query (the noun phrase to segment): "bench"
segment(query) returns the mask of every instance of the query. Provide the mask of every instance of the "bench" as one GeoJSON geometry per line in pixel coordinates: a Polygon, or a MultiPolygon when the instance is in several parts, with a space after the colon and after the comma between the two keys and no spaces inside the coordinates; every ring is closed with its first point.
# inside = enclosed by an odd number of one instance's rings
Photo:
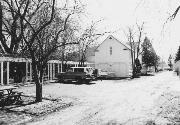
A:
{"type": "Polygon", "coordinates": [[[2,91],[0,91],[0,97],[4,95],[4,92],[2,91]]]}
{"type": "Polygon", "coordinates": [[[21,98],[22,92],[16,92],[13,94],[8,96],[8,100],[11,100],[11,103],[19,104],[22,103],[22,99],[21,98]]]}
{"type": "Polygon", "coordinates": [[[21,104],[22,102],[21,95],[22,97],[22,92],[13,92],[9,95],[10,94],[3,94],[0,98],[0,107],[4,107],[5,105],[16,104],[21,104]]]}

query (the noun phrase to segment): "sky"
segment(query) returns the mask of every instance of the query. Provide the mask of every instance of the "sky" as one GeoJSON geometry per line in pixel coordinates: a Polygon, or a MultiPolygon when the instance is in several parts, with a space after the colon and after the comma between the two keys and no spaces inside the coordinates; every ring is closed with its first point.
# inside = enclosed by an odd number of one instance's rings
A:
{"type": "MultiPolygon", "coordinates": [[[[83,0],[83,3],[86,4],[86,10],[87,12],[85,17],[84,20],[85,23],[92,21],[103,20],[98,26],[98,30],[107,31],[118,31],[112,34],[114,36],[121,41],[125,43],[127,42],[124,32],[125,31],[127,30],[127,27],[131,27],[136,26],[136,23],[141,24],[145,21],[144,30],[144,35],[146,35],[152,42],[154,48],[157,54],[166,61],[168,60],[169,54],[173,54],[177,52],[178,47],[180,44],[180,35],[179,31],[180,25],[180,11],[176,18],[172,21],[167,22],[163,29],[163,26],[170,14],[172,14],[180,3],[180,1],[178,0],[142,0],[83,0]]],[[[103,37],[102,42],[104,38],[103,37]]]]}

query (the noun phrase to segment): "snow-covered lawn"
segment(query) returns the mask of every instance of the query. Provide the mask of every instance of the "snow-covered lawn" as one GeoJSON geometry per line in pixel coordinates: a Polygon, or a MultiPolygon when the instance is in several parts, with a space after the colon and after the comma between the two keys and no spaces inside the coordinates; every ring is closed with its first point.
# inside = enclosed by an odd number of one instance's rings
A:
{"type": "MultiPolygon", "coordinates": [[[[88,85],[84,84],[80,85],[73,84],[51,83],[47,84],[43,86],[43,97],[51,99],[60,99],[65,102],[72,102],[72,106],[58,111],[42,117],[36,121],[31,122],[26,124],[45,125],[84,125],[109,125],[113,124],[117,125],[121,124],[126,125],[145,125],[147,122],[152,123],[154,122],[158,125],[166,125],[166,124],[176,120],[176,124],[177,122],[179,113],[180,85],[180,79],[171,71],[165,71],[167,72],[158,73],[153,76],[143,76],[140,78],[130,80],[126,79],[120,80],[113,80],[93,81],[94,84],[88,85]]],[[[27,95],[35,95],[35,85],[30,87],[22,87],[18,89],[23,92],[27,95]]]]}
{"type": "MultiPolygon", "coordinates": [[[[75,124],[80,125],[84,125],[115,124],[125,124],[130,125],[135,124],[142,125],[147,123],[147,121],[152,122],[154,121],[157,124],[165,124],[169,122],[169,118],[164,118],[164,114],[167,113],[167,106],[163,106],[164,104],[168,106],[169,102],[165,96],[169,96],[170,93],[178,93],[175,91],[180,91],[180,79],[172,72],[165,72],[159,73],[154,76],[143,76],[143,77],[131,80],[112,80],[94,81],[95,84],[89,85],[62,84],[59,83],[55,84],[49,84],[43,87],[43,94],[48,97],[52,97],[56,98],[61,97],[67,97],[75,99],[76,101],[74,106],[61,111],[55,113],[45,117],[43,121],[41,120],[31,124],[54,124],[71,125],[75,124]]],[[[28,87],[23,89],[25,92],[34,93],[34,91],[28,87]]]]}

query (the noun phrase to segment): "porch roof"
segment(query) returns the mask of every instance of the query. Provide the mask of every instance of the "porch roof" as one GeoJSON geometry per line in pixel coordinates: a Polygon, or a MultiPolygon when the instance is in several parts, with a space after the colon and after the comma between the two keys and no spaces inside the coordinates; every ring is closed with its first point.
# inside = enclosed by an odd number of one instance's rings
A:
{"type": "Polygon", "coordinates": [[[31,59],[25,58],[21,58],[17,57],[19,58],[13,57],[0,57],[0,62],[31,62],[31,59]]]}

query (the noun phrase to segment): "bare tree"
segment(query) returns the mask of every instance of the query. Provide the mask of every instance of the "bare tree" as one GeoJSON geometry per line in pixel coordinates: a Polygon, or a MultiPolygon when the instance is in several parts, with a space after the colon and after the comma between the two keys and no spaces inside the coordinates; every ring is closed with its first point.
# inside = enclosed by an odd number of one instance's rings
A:
{"type": "Polygon", "coordinates": [[[91,47],[95,46],[97,44],[96,41],[99,38],[104,35],[108,33],[111,33],[109,32],[98,32],[96,26],[97,28],[98,23],[101,23],[102,20],[97,20],[99,21],[94,22],[83,31],[78,40],[79,46],[79,62],[81,66],[84,66],[84,62],[86,61],[86,56],[87,50],[91,47]]]}
{"type": "Polygon", "coordinates": [[[137,29],[137,31],[134,31],[136,30],[132,27],[128,27],[128,32],[126,33],[125,31],[126,38],[127,36],[128,43],[130,47],[131,59],[132,68],[133,72],[133,76],[131,77],[136,77],[137,75],[137,73],[139,73],[141,69],[141,67],[139,59],[139,55],[143,54],[142,53],[142,45],[143,39],[142,39],[143,37],[144,23],[143,21],[142,25],[140,25],[136,23],[137,29]]]}
{"type": "MultiPolygon", "coordinates": [[[[48,57],[53,53],[60,47],[64,47],[67,45],[71,44],[75,44],[77,43],[73,41],[64,42],[64,37],[61,37],[61,36],[64,32],[66,35],[66,31],[68,28],[68,21],[69,21],[71,16],[76,13],[77,9],[79,9],[77,6],[78,5],[74,6],[74,9],[67,13],[62,19],[60,18],[55,18],[55,24],[53,25],[48,25],[53,27],[50,27],[46,26],[49,21],[51,21],[51,24],[52,24],[53,20],[52,19],[54,15],[53,14],[53,7],[52,10],[52,14],[49,18],[50,20],[46,23],[42,26],[45,26],[38,33],[37,30],[31,25],[30,25],[32,33],[30,38],[29,36],[27,37],[23,36],[23,38],[26,43],[32,59],[32,65],[34,73],[34,78],[36,82],[36,99],[37,101],[41,101],[42,99],[42,82],[43,72],[48,60],[48,57]],[[43,38],[45,37],[40,33],[43,32],[47,30],[48,30],[47,32],[51,34],[45,34],[49,36],[48,39],[46,35],[45,40],[43,38]],[[51,30],[54,29],[56,30],[51,30]],[[35,38],[37,39],[32,39],[35,38]]],[[[44,20],[48,19],[48,15],[45,15],[46,18],[42,18],[44,22],[44,20]]],[[[44,12],[43,10],[43,15],[44,13],[46,14],[48,12],[44,12]]],[[[41,27],[41,22],[40,25],[41,27]]]]}
{"type": "Polygon", "coordinates": [[[1,29],[0,35],[1,47],[3,48],[4,52],[10,54],[14,54],[18,53],[19,46],[21,43],[23,34],[24,30],[22,30],[28,27],[28,23],[23,21],[23,20],[26,16],[26,20],[30,22],[33,18],[36,13],[46,2],[45,0],[26,0],[28,1],[20,0],[2,0],[1,3],[1,21],[0,26],[2,30],[1,29]],[[22,28],[21,26],[21,22],[25,24],[24,25],[22,28]]]}
{"type": "Polygon", "coordinates": [[[176,17],[178,12],[179,12],[180,6],[180,5],[175,9],[174,13],[167,19],[171,21],[172,20],[176,17]]]}
{"type": "MultiPolygon", "coordinates": [[[[71,43],[72,41],[78,44],[79,44],[77,40],[78,38],[75,34],[79,31],[79,27],[78,24],[74,26],[73,25],[69,25],[69,27],[64,33],[63,35],[62,33],[62,43],[64,44],[71,43]]],[[[68,46],[63,46],[61,49],[61,53],[62,51],[61,55],[62,67],[62,71],[65,71],[66,70],[66,66],[65,68],[67,61],[69,61],[68,55],[76,50],[77,50],[76,46],[74,45],[70,45],[68,46]]]]}
{"type": "Polygon", "coordinates": [[[26,0],[28,1],[20,0],[14,0],[16,1],[8,0],[3,0],[3,7],[2,11],[10,13],[7,17],[3,15],[1,26],[1,32],[0,37],[1,43],[6,53],[14,54],[18,52],[19,46],[20,44],[22,47],[21,51],[27,51],[30,56],[32,60],[33,78],[36,84],[36,102],[42,101],[42,80],[43,72],[49,58],[49,56],[59,48],[68,44],[75,44],[73,43],[68,43],[62,44],[60,37],[63,32],[67,30],[67,25],[70,21],[70,17],[76,13],[78,13],[80,9],[78,4],[76,1],[74,7],[68,8],[65,4],[64,8],[59,9],[63,14],[58,17],[59,13],[56,13],[55,0],[48,1],[44,0],[26,0]],[[10,47],[8,45],[10,40],[10,47]]]}
{"type": "MultiPolygon", "coordinates": [[[[127,38],[127,40],[129,43],[130,47],[131,61],[132,69],[134,70],[134,52],[133,41],[134,33],[132,28],[128,27],[128,33],[124,32],[127,38]]],[[[132,72],[134,73],[134,71],[132,72]]],[[[134,76],[134,74],[132,75],[134,76]]]]}

